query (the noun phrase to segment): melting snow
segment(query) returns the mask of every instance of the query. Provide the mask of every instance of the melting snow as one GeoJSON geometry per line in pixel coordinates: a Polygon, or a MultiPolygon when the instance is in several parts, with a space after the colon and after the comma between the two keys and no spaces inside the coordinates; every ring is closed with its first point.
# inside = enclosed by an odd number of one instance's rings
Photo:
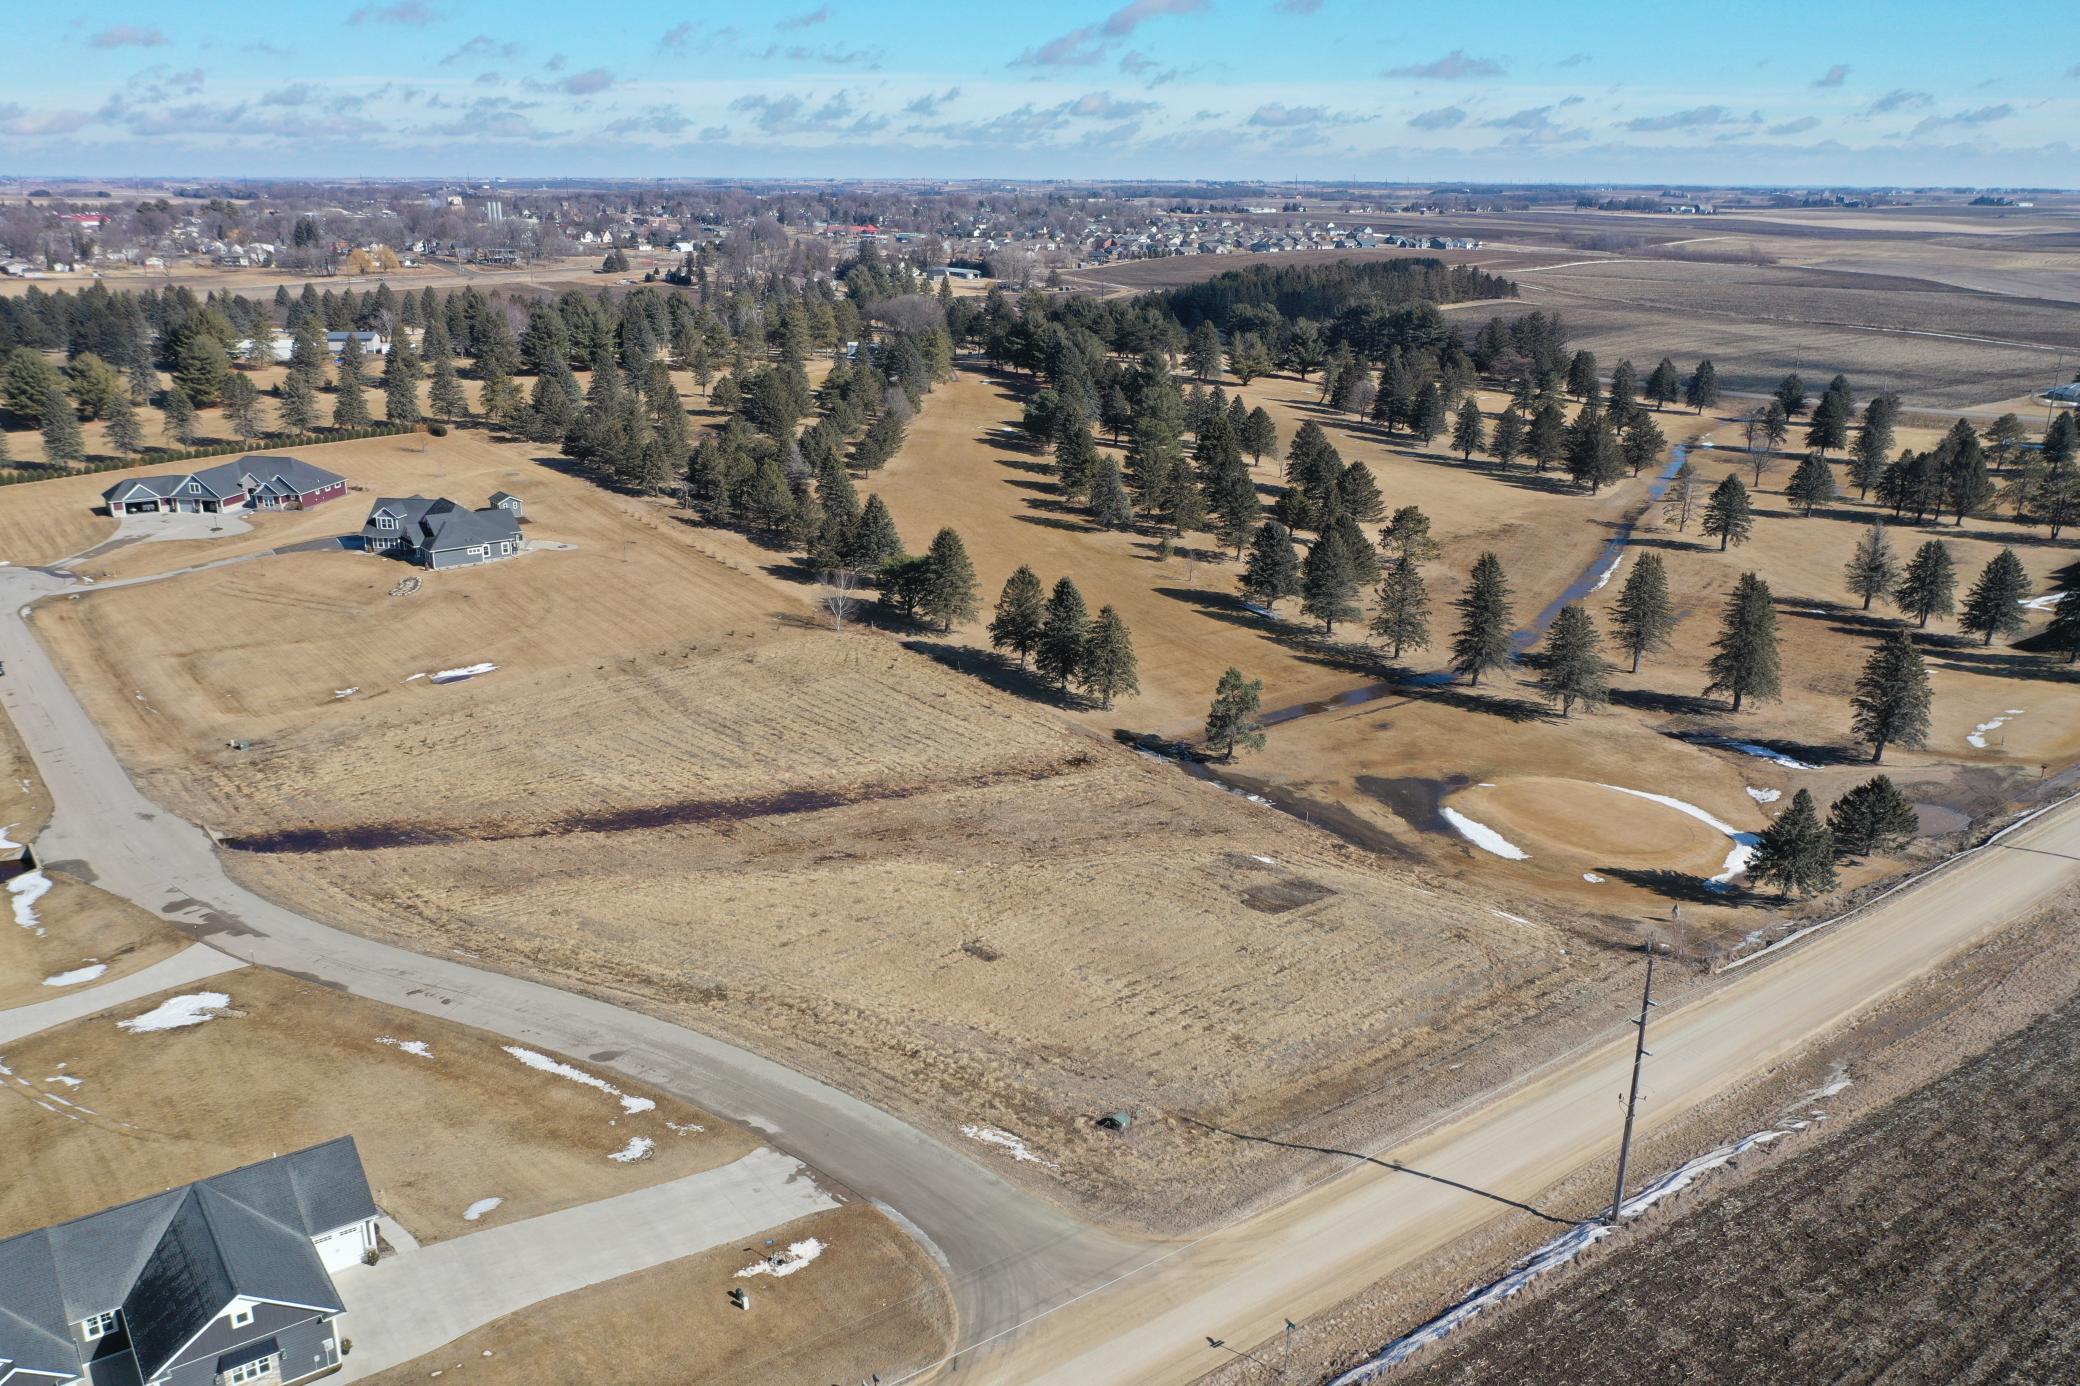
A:
{"type": "Polygon", "coordinates": [[[1593,872],[1584,872],[1581,877],[1585,882],[1592,883],[1602,883],[1605,878],[1593,872]]]}
{"type": "Polygon", "coordinates": [[[1520,916],[1498,909],[1491,909],[1491,913],[1507,921],[1523,926],[1531,926],[1531,921],[1520,916]]]}
{"type": "Polygon", "coordinates": [[[342,690],[335,690],[333,697],[336,699],[343,699],[351,696],[359,691],[358,686],[342,690]]]}
{"type": "Polygon", "coordinates": [[[76,1088],[82,1085],[83,1080],[73,1076],[64,1074],[57,1074],[45,1079],[46,1083],[59,1083],[71,1088],[76,1088]]]}
{"type": "Polygon", "coordinates": [[[2066,594],[2063,590],[2056,590],[2034,598],[2020,599],[2018,604],[2028,610],[2041,612],[2053,609],[2066,594]]]}
{"type": "Polygon", "coordinates": [[[622,1149],[609,1155],[609,1159],[622,1163],[630,1163],[642,1160],[648,1157],[654,1148],[655,1140],[646,1136],[633,1136],[622,1149]]]}
{"type": "Polygon", "coordinates": [[[1985,749],[1987,744],[1985,734],[2000,728],[2011,718],[2022,715],[2025,709],[2007,709],[2003,715],[1979,724],[1965,737],[1969,744],[1978,749],[1985,749]]]}
{"type": "Polygon", "coordinates": [[[1055,1164],[1034,1154],[1020,1137],[994,1127],[971,1124],[964,1124],[961,1128],[962,1134],[973,1140],[998,1146],[1007,1150],[1016,1161],[1038,1163],[1050,1168],[1059,1168],[1055,1164]]]}
{"type": "Polygon", "coordinates": [[[51,888],[52,882],[40,869],[15,876],[6,885],[11,896],[14,920],[20,927],[31,930],[39,937],[46,936],[46,930],[40,925],[35,905],[51,888]]]}
{"type": "MultiPolygon", "coordinates": [[[[543,1072],[551,1073],[599,1090],[611,1096],[618,1098],[626,1114],[633,1115],[653,1110],[657,1104],[651,1099],[628,1095],[605,1080],[531,1050],[506,1044],[505,1051],[528,1066],[543,1072]]],[[[626,1158],[642,1158],[637,1154],[626,1158]]]]}
{"type": "Polygon", "coordinates": [[[1720,873],[1708,879],[1710,884],[1723,885],[1746,870],[1760,842],[1758,834],[1739,831],[1701,808],[1672,797],[1603,783],[1602,787],[1658,803],[1699,820],[1730,838],[1734,844],[1724,862],[1720,873]]]}
{"type": "Polygon", "coordinates": [[[1750,786],[1745,790],[1758,804],[1767,804],[1775,802],[1781,798],[1782,790],[1773,788],[1761,788],[1750,786]]]}
{"type": "Polygon", "coordinates": [[[789,1244],[785,1257],[775,1256],[756,1263],[737,1272],[736,1278],[746,1278],[761,1275],[785,1277],[803,1268],[818,1258],[825,1248],[819,1239],[812,1238],[789,1244]]]}
{"type": "Polygon", "coordinates": [[[436,672],[430,676],[432,682],[439,684],[461,681],[496,670],[498,666],[494,663],[484,662],[436,672]]]}
{"type": "Polygon", "coordinates": [[[204,992],[170,998],[151,1011],[117,1023],[121,1029],[136,1033],[163,1031],[197,1025],[207,1022],[229,1006],[230,998],[224,993],[204,992]]]}
{"type": "Polygon", "coordinates": [[[472,1203],[463,1214],[465,1221],[474,1222],[501,1206],[504,1202],[503,1198],[494,1196],[480,1199],[472,1203]]]}
{"type": "Polygon", "coordinates": [[[1742,742],[1727,742],[1727,748],[1747,755],[1765,759],[1786,769],[1799,770],[1817,770],[1817,766],[1799,761],[1764,745],[1742,742]]]}
{"type": "Polygon", "coordinates": [[[432,1058],[433,1054],[429,1044],[425,1041],[411,1040],[401,1040],[388,1036],[380,1036],[374,1041],[379,1044],[396,1048],[406,1053],[425,1058],[432,1058]]]}
{"type": "Polygon", "coordinates": [[[701,1133],[705,1130],[704,1124],[696,1123],[681,1124],[667,1120],[665,1124],[673,1132],[679,1134],[701,1133]]]}
{"type": "Polygon", "coordinates": [[[426,674],[422,672],[411,674],[403,682],[409,682],[425,678],[426,674]]]}
{"type": "Polygon", "coordinates": [[[1497,856],[1512,860],[1525,860],[1530,855],[1505,839],[1497,832],[1449,807],[1443,807],[1440,813],[1458,833],[1479,848],[1497,856]]]}
{"type": "Polygon", "coordinates": [[[44,978],[43,985],[51,987],[68,987],[95,980],[107,971],[107,964],[94,963],[44,978]]]}
{"type": "Polygon", "coordinates": [[[1590,589],[1592,593],[1603,589],[1608,583],[1621,566],[1624,554],[1622,550],[1604,570],[1590,589]]]}

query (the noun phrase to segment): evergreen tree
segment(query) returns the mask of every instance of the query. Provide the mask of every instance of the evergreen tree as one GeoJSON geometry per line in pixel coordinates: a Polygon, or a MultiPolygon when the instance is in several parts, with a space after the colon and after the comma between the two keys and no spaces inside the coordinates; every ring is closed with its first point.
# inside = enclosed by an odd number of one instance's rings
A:
{"type": "Polygon", "coordinates": [[[75,463],[85,459],[85,447],[83,429],[71,402],[60,387],[52,387],[41,409],[42,419],[41,429],[45,460],[52,464],[75,463]]]}
{"type": "Polygon", "coordinates": [[[1900,610],[1915,618],[1918,627],[1925,629],[1931,616],[1949,615],[1954,611],[1955,575],[1954,563],[1947,548],[1941,541],[1929,540],[1921,545],[1910,560],[1893,593],[1893,600],[1900,610]]]}
{"type": "Polygon", "coordinates": [[[903,546],[888,508],[877,495],[869,495],[861,509],[858,522],[853,529],[847,563],[852,570],[872,575],[880,573],[893,561],[903,556],[903,546]]]}
{"type": "Polygon", "coordinates": [[[1007,580],[1002,589],[988,631],[993,648],[1015,650],[1024,668],[1032,651],[1040,641],[1046,617],[1046,593],[1037,575],[1029,566],[1021,565],[1007,580]]]}
{"type": "Polygon", "coordinates": [[[1405,649],[1423,649],[1429,645],[1429,602],[1427,588],[1416,560],[1404,552],[1391,557],[1377,590],[1377,605],[1370,629],[1374,636],[1390,644],[1392,659],[1399,661],[1405,649]]]}
{"type": "Polygon", "coordinates": [[[1737,475],[1729,474],[1713,491],[1705,507],[1701,530],[1707,535],[1719,537],[1721,552],[1730,546],[1744,544],[1752,531],[1753,517],[1747,489],[1737,475]]]}
{"type": "Polygon", "coordinates": [[[119,392],[109,400],[105,413],[108,441],[123,456],[134,456],[142,450],[144,445],[142,426],[128,392],[119,392]]]}
{"type": "Polygon", "coordinates": [[[1090,630],[1084,646],[1078,680],[1085,692],[1098,698],[1102,709],[1110,711],[1117,696],[1139,693],[1137,660],[1128,628],[1113,606],[1108,604],[1102,607],[1090,630]]]}
{"type": "Polygon", "coordinates": [[[1595,495],[1603,485],[1617,480],[1623,475],[1624,459],[1618,438],[1608,418],[1586,406],[1571,433],[1568,448],[1569,475],[1579,485],[1585,486],[1595,495]]]}
{"type": "Polygon", "coordinates": [[[1259,406],[1250,410],[1239,433],[1238,441],[1243,450],[1249,453],[1254,464],[1261,464],[1264,454],[1276,452],[1278,441],[1275,423],[1266,410],[1259,406]]]}
{"type": "Polygon", "coordinates": [[[440,355],[433,358],[429,399],[430,411],[437,417],[452,421],[466,420],[471,415],[466,393],[461,385],[452,356],[440,355]]]}
{"type": "Polygon", "coordinates": [[[1646,411],[1635,411],[1625,426],[1621,445],[1624,460],[1633,476],[1637,477],[1642,469],[1658,460],[1666,444],[1665,436],[1646,411]]]}
{"type": "Polygon", "coordinates": [[[1664,564],[1659,554],[1646,552],[1641,554],[1627,578],[1613,610],[1620,647],[1631,657],[1631,672],[1638,672],[1643,654],[1665,647],[1677,621],[1667,585],[1664,564]]]}
{"type": "Polygon", "coordinates": [[[1884,470],[1890,445],[1888,438],[1867,423],[1859,430],[1854,441],[1849,470],[1850,479],[1857,487],[1859,499],[1864,499],[1878,482],[1884,470]]]}
{"type": "Polygon", "coordinates": [[[1093,519],[1103,528],[1121,531],[1131,529],[1134,524],[1133,508],[1117,463],[1109,456],[1100,459],[1091,486],[1090,508],[1093,519]]]}
{"type": "Polygon", "coordinates": [[[1786,375],[1774,391],[1774,398],[1787,418],[1795,418],[1804,412],[1808,404],[1807,390],[1800,376],[1795,372],[1786,375]]]}
{"type": "Polygon", "coordinates": [[[1357,565],[1342,535],[1332,531],[1323,533],[1310,548],[1302,570],[1302,612],[1323,622],[1325,633],[1332,634],[1338,621],[1354,619],[1359,613],[1356,597],[1358,578],[1357,565]]]}
{"type": "Polygon", "coordinates": [[[1706,695],[1723,692],[1731,695],[1733,712],[1740,711],[1746,698],[1775,700],[1781,696],[1778,632],[1771,590],[1754,572],[1742,575],[1724,610],[1721,631],[1706,669],[1710,680],[1705,690],[1706,695]]]}
{"type": "Polygon", "coordinates": [[[1680,396],[1681,386],[1679,373],[1671,359],[1663,357],[1650,375],[1645,387],[1645,396],[1653,401],[1657,410],[1664,409],[1680,396]]]}
{"type": "Polygon", "coordinates": [[[976,578],[972,563],[961,539],[951,528],[942,528],[934,538],[926,556],[928,566],[919,609],[929,619],[937,621],[943,631],[950,632],[954,623],[972,620],[978,613],[976,578]]]}
{"type": "Polygon", "coordinates": [[[1817,894],[1834,888],[1837,879],[1833,864],[1835,846],[1832,832],[1820,819],[1811,792],[1800,788],[1790,807],[1764,830],[1750,868],[1751,877],[1761,883],[1777,885],[1785,897],[1817,894]]]}
{"type": "Polygon", "coordinates": [[[2062,655],[2068,664],[2080,660],[2080,584],[2063,593],[2053,611],[2053,615],[2045,635],[2047,646],[2051,651],[2062,655]]]}
{"type": "Polygon", "coordinates": [[[258,393],[249,376],[235,373],[227,382],[222,399],[224,412],[238,438],[250,442],[260,437],[264,431],[258,408],[258,393]]]}
{"type": "Polygon", "coordinates": [[[1925,746],[1930,725],[1931,688],[1923,659],[1908,632],[1897,629],[1873,650],[1858,678],[1851,699],[1853,730],[1858,738],[1872,744],[1871,763],[1881,763],[1887,745],[1898,744],[1916,748],[1925,746]]]}
{"type": "Polygon", "coordinates": [[[1684,402],[1700,414],[1706,409],[1717,404],[1720,398],[1714,364],[1708,359],[1700,362],[1684,385],[1684,402]]]}
{"type": "Polygon", "coordinates": [[[1066,499],[1080,500],[1088,495],[1093,482],[1101,455],[1087,423],[1078,417],[1061,430],[1055,448],[1055,468],[1057,485],[1066,499]]]}
{"type": "Polygon", "coordinates": [[[1419,564],[1434,560],[1441,552],[1441,547],[1433,537],[1431,520],[1418,506],[1408,505],[1397,509],[1381,532],[1381,544],[1391,555],[1407,557],[1419,564]]]}
{"type": "Polygon", "coordinates": [[[1201,381],[1218,379],[1221,375],[1222,345],[1219,333],[1211,321],[1202,320],[1189,334],[1185,355],[1186,365],[1191,374],[1201,381]]]}
{"type": "Polygon", "coordinates": [[[479,369],[480,382],[479,403],[482,414],[486,421],[493,424],[505,424],[513,421],[522,409],[517,385],[509,374],[491,369],[479,369]]]}
{"type": "Polygon", "coordinates": [[[197,437],[198,416],[194,404],[176,384],[168,388],[163,396],[162,409],[165,435],[184,447],[193,445],[197,437]]]}
{"type": "Polygon", "coordinates": [[[1513,657],[1514,620],[1510,600],[1510,590],[1500,560],[1491,552],[1481,554],[1472,571],[1468,586],[1454,604],[1461,620],[1452,644],[1452,669],[1469,677],[1470,684],[1477,687],[1482,673],[1507,667],[1513,657]]]}
{"type": "Polygon", "coordinates": [[[1269,608],[1275,608],[1278,600],[1301,593],[1301,565],[1288,529],[1275,521],[1266,521],[1259,526],[1251,542],[1250,554],[1240,584],[1242,593],[1269,608]]]}
{"type": "Polygon", "coordinates": [[[1601,643],[1589,613],[1579,605],[1569,604],[1561,609],[1548,633],[1538,685],[1542,692],[1561,707],[1563,717],[1570,716],[1576,702],[1591,710],[1608,702],[1610,666],[1598,652],[1601,643]]]}
{"type": "Polygon", "coordinates": [[[1789,482],[1786,493],[1790,499],[1801,507],[1804,515],[1810,517],[1816,507],[1835,500],[1837,494],[1831,466],[1817,453],[1809,452],[1800,462],[1789,482]]]}
{"type": "Polygon", "coordinates": [[[1505,467],[1510,466],[1525,449],[1525,428],[1523,418],[1513,407],[1505,410],[1496,420],[1490,442],[1490,447],[1498,462],[1505,467]]]}
{"type": "Polygon", "coordinates": [[[1470,395],[1459,407],[1452,433],[1452,446],[1462,452],[1462,460],[1470,462],[1472,454],[1485,445],[1485,431],[1482,413],[1476,400],[1470,395]]]}
{"type": "Polygon", "coordinates": [[[1266,741],[1259,717],[1263,683],[1245,679],[1239,670],[1231,666],[1222,674],[1209,710],[1205,730],[1205,743],[1209,751],[1221,755],[1224,760],[1232,761],[1237,749],[1260,750],[1266,741]]]}
{"type": "Polygon", "coordinates": [[[1870,856],[1893,852],[1905,846],[1917,833],[1920,825],[1914,807],[1887,776],[1879,775],[1847,791],[1832,807],[1828,820],[1838,856],[1870,856]]]}
{"type": "Polygon", "coordinates": [[[335,427],[342,429],[356,429],[368,426],[371,420],[364,395],[364,389],[358,374],[351,374],[342,369],[335,387],[335,400],[332,420],[335,427]]]}
{"type": "Polygon", "coordinates": [[[1074,583],[1066,576],[1059,579],[1046,603],[1041,632],[1035,647],[1038,669],[1065,690],[1081,668],[1090,624],[1084,599],[1074,583]]]}
{"type": "Polygon", "coordinates": [[[1982,644],[1989,646],[1996,635],[2006,636],[2020,633],[2028,623],[2021,603],[2031,595],[2031,582],[2025,567],[2011,548],[2004,547],[1986,566],[1966,597],[1960,623],[1964,630],[1982,634],[1982,644]]]}
{"type": "Polygon", "coordinates": [[[1862,599],[1862,609],[1868,611],[1875,597],[1891,592],[1898,577],[1898,564],[1881,522],[1874,521],[1860,538],[1846,569],[1846,580],[1850,591],[1862,599]]]}
{"type": "Polygon", "coordinates": [[[386,421],[395,424],[416,424],[422,417],[418,394],[420,363],[416,353],[408,343],[400,337],[394,344],[385,362],[384,376],[385,414],[386,421]]]}
{"type": "Polygon", "coordinates": [[[1544,472],[1548,466],[1559,462],[1565,456],[1567,436],[1564,416],[1557,402],[1547,400],[1537,408],[1531,419],[1527,439],[1527,449],[1534,459],[1537,471],[1544,472]]]}

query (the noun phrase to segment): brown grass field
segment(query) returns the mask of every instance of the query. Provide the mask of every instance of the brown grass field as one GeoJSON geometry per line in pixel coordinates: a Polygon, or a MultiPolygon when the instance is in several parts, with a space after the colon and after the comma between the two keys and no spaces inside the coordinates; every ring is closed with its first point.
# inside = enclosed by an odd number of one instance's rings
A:
{"type": "MultiPolygon", "coordinates": [[[[35,1003],[136,972],[183,949],[190,940],[141,909],[60,872],[48,875],[52,886],[35,905],[36,929],[17,927],[10,913],[0,919],[0,1010],[35,1003]],[[94,965],[106,970],[89,981],[63,987],[50,986],[44,980],[94,965]]],[[[11,903],[0,899],[0,909],[11,903]]]]}
{"type": "Polygon", "coordinates": [[[764,1247],[716,1249],[597,1285],[493,1322],[434,1352],[370,1378],[376,1386],[407,1386],[433,1377],[464,1382],[576,1382],[597,1379],[605,1361],[618,1381],[791,1382],[858,1381],[876,1373],[892,1382],[904,1370],[935,1361],[951,1346],[952,1306],[939,1271],[917,1244],[865,1204],[852,1204],[792,1222],[768,1234],[781,1247],[814,1237],[826,1247],[815,1262],[786,1278],[737,1278],[736,1272],[757,1261],[764,1247]],[[752,1301],[748,1312],[731,1307],[726,1293],[736,1285],[748,1288],[752,1301]]]}
{"type": "Polygon", "coordinates": [[[751,1136],[661,1094],[626,1091],[656,1099],[657,1108],[631,1117],[612,1096],[521,1063],[484,1032],[400,1011],[266,970],[249,967],[15,1041],[1,1054],[0,1101],[8,1112],[9,1177],[0,1188],[0,1237],[28,1230],[343,1134],[355,1135],[379,1204],[423,1242],[470,1231],[462,1213],[480,1197],[503,1196],[499,1221],[534,1216],[728,1163],[756,1146],[751,1136]],[[215,991],[229,997],[229,1010],[197,1026],[150,1033],[125,1032],[117,1020],[148,1013],[165,997],[215,991]],[[635,1134],[655,1139],[654,1155],[628,1164],[608,1159],[635,1134]],[[378,1042],[382,1037],[428,1045],[427,1058],[378,1042]]]}
{"type": "Polygon", "coordinates": [[[2080,1288],[2070,1271],[2079,1247],[2069,1212],[2080,1198],[2080,1167],[2069,1157],[2076,1102],[2071,1069],[2080,1040],[2080,1001],[2072,1000],[1932,1082],[1773,1162],[1662,1226],[1643,1229],[1392,1379],[1428,1386],[1585,1381],[2051,1382],[2073,1380],[2080,1367],[2080,1288]]]}

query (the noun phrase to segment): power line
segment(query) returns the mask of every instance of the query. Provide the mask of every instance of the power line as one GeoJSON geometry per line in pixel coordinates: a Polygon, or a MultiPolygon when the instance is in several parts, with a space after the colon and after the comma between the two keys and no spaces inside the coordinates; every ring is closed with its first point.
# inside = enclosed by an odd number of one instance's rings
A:
{"type": "Polygon", "coordinates": [[[1659,1005],[1652,998],[1653,977],[1655,958],[1650,941],[1646,946],[1647,962],[1640,1013],[1634,1023],[1637,1027],[1636,1045],[1622,1135],[1614,1197],[1604,1221],[1612,1226],[1618,1222],[1625,1197],[1630,1151],[1644,1058],[1651,1056],[1645,1045],[1649,1013],[1659,1005]]]}

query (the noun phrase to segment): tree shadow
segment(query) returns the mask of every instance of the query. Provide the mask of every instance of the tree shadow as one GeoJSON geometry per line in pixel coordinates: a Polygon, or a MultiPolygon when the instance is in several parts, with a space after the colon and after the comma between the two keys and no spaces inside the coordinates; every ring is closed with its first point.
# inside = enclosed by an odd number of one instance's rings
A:
{"type": "Polygon", "coordinates": [[[997,456],[992,459],[999,467],[1035,475],[1050,477],[1055,476],[1055,467],[1050,463],[1024,461],[1014,457],[997,456]]]}
{"type": "Polygon", "coordinates": [[[1703,905],[1742,905],[1754,903],[1760,898],[1741,887],[1732,885],[1716,886],[1702,877],[1666,869],[1643,869],[1600,865],[1593,868],[1595,873],[1679,902],[1703,905]]]}
{"type": "Polygon", "coordinates": [[[1065,693],[1037,671],[996,654],[944,640],[918,637],[902,639],[904,648],[920,654],[947,668],[982,681],[995,689],[1032,701],[1072,708],[1087,706],[1086,701],[1073,692],[1065,693]]]}
{"type": "Polygon", "coordinates": [[[1020,513],[1011,517],[1019,522],[1072,533],[1088,533],[1101,532],[1101,527],[1092,522],[1068,519],[1060,516],[1041,513],[1020,513]]]}
{"type": "Polygon", "coordinates": [[[1699,696],[1648,689],[1612,689],[1611,704],[1622,708],[1675,716],[1698,716],[1723,713],[1726,706],[1721,700],[1699,696]]]}

